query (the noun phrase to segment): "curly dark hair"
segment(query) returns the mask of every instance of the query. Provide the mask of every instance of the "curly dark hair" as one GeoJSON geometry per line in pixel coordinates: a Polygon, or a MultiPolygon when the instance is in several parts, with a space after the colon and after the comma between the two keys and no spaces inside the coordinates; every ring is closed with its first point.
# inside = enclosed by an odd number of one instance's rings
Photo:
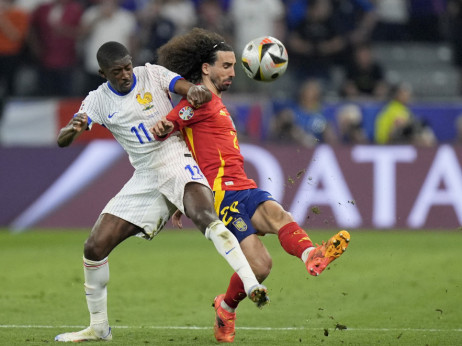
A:
{"type": "Polygon", "coordinates": [[[212,65],[217,61],[217,51],[233,51],[232,47],[226,43],[221,35],[201,28],[195,28],[183,35],[177,36],[172,39],[157,50],[158,59],[156,63],[170,70],[179,74],[187,80],[193,83],[200,83],[202,74],[202,63],[208,63],[212,65]]]}

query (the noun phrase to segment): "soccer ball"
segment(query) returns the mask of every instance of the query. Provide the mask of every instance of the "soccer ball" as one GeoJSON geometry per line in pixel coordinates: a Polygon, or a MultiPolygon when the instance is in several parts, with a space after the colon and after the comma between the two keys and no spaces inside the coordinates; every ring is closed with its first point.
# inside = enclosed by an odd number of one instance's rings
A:
{"type": "Polygon", "coordinates": [[[248,77],[258,81],[270,82],[275,80],[284,74],[288,65],[288,55],[285,46],[276,38],[269,36],[263,36],[250,41],[244,48],[242,55],[241,62],[244,70],[248,77]]]}

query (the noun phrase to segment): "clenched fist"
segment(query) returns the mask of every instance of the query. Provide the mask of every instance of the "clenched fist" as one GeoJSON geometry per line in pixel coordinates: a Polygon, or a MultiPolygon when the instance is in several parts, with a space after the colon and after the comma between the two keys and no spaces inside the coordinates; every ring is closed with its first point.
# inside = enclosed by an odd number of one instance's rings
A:
{"type": "Polygon", "coordinates": [[[205,86],[201,85],[195,85],[189,88],[187,95],[187,101],[196,108],[200,107],[203,104],[210,101],[212,98],[212,93],[205,86]]]}

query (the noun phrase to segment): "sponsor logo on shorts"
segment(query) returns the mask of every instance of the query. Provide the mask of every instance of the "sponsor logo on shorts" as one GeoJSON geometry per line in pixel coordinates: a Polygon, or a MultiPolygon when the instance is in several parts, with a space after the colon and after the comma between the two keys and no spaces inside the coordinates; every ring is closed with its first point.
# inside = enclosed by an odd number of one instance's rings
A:
{"type": "Polygon", "coordinates": [[[194,109],[188,106],[184,106],[179,112],[179,117],[183,120],[188,120],[192,118],[194,114],[194,109]]]}
{"type": "Polygon", "coordinates": [[[237,218],[239,219],[235,219],[232,223],[236,228],[237,230],[241,232],[245,232],[247,229],[248,228],[246,223],[245,222],[242,218],[237,218]]]}

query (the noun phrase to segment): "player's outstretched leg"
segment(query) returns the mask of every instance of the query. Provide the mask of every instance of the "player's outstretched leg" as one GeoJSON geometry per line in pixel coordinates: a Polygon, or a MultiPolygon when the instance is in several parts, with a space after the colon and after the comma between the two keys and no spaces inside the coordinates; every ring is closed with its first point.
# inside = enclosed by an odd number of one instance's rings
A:
{"type": "Polygon", "coordinates": [[[267,288],[263,285],[259,284],[259,285],[252,286],[249,290],[248,294],[247,294],[250,299],[251,300],[255,303],[258,308],[261,308],[270,302],[270,297],[269,299],[267,288]]]}
{"type": "Polygon", "coordinates": [[[342,255],[348,246],[350,239],[350,234],[346,230],[342,230],[328,240],[326,244],[323,240],[323,242],[310,252],[306,261],[305,264],[308,271],[310,275],[316,276],[322,273],[327,266],[341,255],[342,255]]]}
{"type": "Polygon", "coordinates": [[[107,335],[99,336],[95,330],[92,326],[90,326],[83,330],[76,332],[71,332],[57,335],[55,338],[55,341],[66,342],[73,342],[96,341],[112,341],[112,333],[110,327],[107,335]]]}
{"type": "Polygon", "coordinates": [[[221,306],[221,304],[225,296],[224,294],[219,294],[221,295],[216,296],[212,305],[214,307],[216,316],[215,320],[214,329],[214,333],[215,337],[218,342],[226,342],[230,343],[234,341],[235,333],[235,327],[236,313],[227,311],[221,306]]]}

